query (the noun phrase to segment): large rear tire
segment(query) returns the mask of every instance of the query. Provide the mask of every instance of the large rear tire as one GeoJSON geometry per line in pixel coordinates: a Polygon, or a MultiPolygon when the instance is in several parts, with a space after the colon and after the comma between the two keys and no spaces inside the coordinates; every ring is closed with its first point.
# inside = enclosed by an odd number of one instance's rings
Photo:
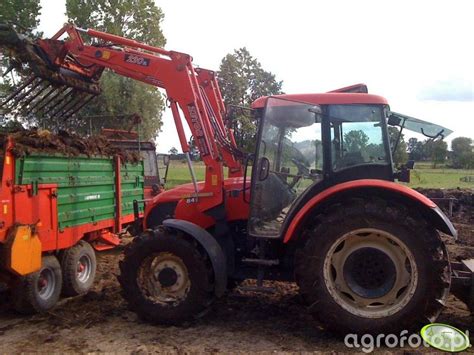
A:
{"type": "Polygon", "coordinates": [[[329,329],[341,333],[389,333],[413,329],[434,321],[442,310],[449,292],[450,280],[450,270],[447,252],[435,229],[428,225],[415,209],[408,209],[403,206],[376,199],[371,200],[353,199],[347,203],[332,206],[327,214],[318,216],[319,224],[307,233],[308,238],[304,247],[296,253],[295,266],[296,277],[303,298],[309,306],[310,312],[329,329]]]}
{"type": "Polygon", "coordinates": [[[195,318],[205,313],[214,298],[214,283],[211,263],[205,252],[191,238],[177,232],[173,234],[168,229],[158,229],[153,231],[148,231],[136,238],[126,250],[124,259],[120,264],[120,272],[119,281],[122,287],[122,294],[132,311],[136,312],[140,318],[148,322],[175,325],[195,318]]]}
{"type": "Polygon", "coordinates": [[[62,286],[62,274],[60,264],[55,256],[43,256],[41,269],[37,272],[20,278],[12,291],[13,295],[13,306],[16,311],[23,314],[29,314],[46,312],[54,307],[58,301],[60,297],[62,286]]]}

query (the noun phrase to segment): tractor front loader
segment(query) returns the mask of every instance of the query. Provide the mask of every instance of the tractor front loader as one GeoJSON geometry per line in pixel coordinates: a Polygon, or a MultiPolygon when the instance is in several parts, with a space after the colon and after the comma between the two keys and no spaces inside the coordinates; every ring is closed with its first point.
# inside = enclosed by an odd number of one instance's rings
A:
{"type": "MultiPolygon", "coordinates": [[[[252,156],[240,151],[236,145],[214,71],[194,67],[190,55],[151,46],[93,29],[82,29],[67,23],[52,39],[29,42],[33,49],[32,57],[24,58],[24,51],[13,50],[14,62],[27,60],[34,68],[38,59],[50,70],[78,78],[94,88],[104,69],[162,88],[166,93],[183,151],[187,158],[193,182],[159,193],[146,203],[143,221],[143,231],[125,251],[124,259],[120,264],[122,293],[130,308],[145,320],[156,323],[175,324],[202,316],[216,297],[221,297],[229,287],[249,278],[257,279],[257,290],[265,291],[263,279],[296,281],[309,310],[324,326],[337,332],[384,333],[416,328],[435,320],[445,305],[452,281],[461,279],[469,288],[468,275],[451,263],[440,233],[456,238],[456,231],[447,217],[433,201],[396,181],[409,181],[410,164],[394,169],[388,126],[414,130],[433,139],[441,139],[452,132],[448,129],[391,111],[386,98],[369,94],[365,85],[360,84],[320,94],[289,94],[258,98],[253,104],[251,110],[257,124],[256,149],[252,156]],[[188,124],[205,166],[205,181],[197,181],[189,154],[188,138],[183,128],[183,118],[188,124]]],[[[13,97],[6,102],[11,114],[19,114],[36,103],[35,99],[16,111],[13,97]]],[[[54,113],[47,113],[54,117],[63,115],[58,103],[54,113]]]]}

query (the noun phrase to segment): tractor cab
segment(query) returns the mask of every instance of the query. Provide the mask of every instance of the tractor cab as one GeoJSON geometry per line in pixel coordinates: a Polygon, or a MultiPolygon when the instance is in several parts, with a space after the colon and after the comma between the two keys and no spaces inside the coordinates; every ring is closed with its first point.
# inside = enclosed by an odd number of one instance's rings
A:
{"type": "Polygon", "coordinates": [[[417,131],[426,135],[448,135],[450,131],[414,118],[390,112],[387,101],[382,97],[364,93],[342,92],[332,92],[321,94],[295,95],[284,95],[262,98],[254,102],[253,107],[256,111],[259,123],[259,130],[253,170],[249,229],[250,235],[271,238],[279,238],[282,234],[288,216],[298,211],[310,197],[336,184],[361,179],[395,180],[406,181],[406,175],[394,169],[389,135],[387,126],[391,125],[417,131]]]}

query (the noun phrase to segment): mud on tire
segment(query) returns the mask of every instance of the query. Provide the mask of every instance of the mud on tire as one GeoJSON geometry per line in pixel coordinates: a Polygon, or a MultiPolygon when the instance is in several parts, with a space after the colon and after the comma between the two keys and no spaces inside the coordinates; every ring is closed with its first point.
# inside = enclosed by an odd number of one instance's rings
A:
{"type": "Polygon", "coordinates": [[[198,317],[206,312],[214,298],[214,284],[212,266],[206,254],[196,242],[186,235],[162,228],[151,231],[147,231],[135,238],[133,242],[126,248],[124,260],[120,262],[120,274],[118,278],[122,288],[122,295],[128,303],[129,309],[137,313],[140,318],[148,322],[175,325],[198,317]]]}
{"type": "Polygon", "coordinates": [[[81,240],[77,244],[70,248],[65,250],[61,259],[61,264],[63,272],[63,288],[62,293],[66,296],[74,296],[85,293],[90,289],[93,284],[95,279],[97,263],[94,249],[85,241],[81,240]]]}
{"type": "Polygon", "coordinates": [[[51,255],[42,257],[42,266],[40,271],[19,278],[18,282],[12,290],[12,294],[13,308],[18,312],[22,314],[29,314],[45,312],[54,307],[58,301],[60,297],[62,286],[62,274],[60,265],[56,257],[51,255]]]}
{"type": "Polygon", "coordinates": [[[450,282],[450,270],[447,252],[436,230],[427,224],[415,209],[377,199],[366,200],[354,198],[342,204],[333,205],[324,215],[317,216],[318,224],[305,232],[307,239],[304,246],[295,254],[295,275],[302,296],[313,316],[329,329],[341,333],[381,333],[398,332],[404,329],[420,329],[420,326],[434,321],[442,310],[449,292],[450,282]]]}

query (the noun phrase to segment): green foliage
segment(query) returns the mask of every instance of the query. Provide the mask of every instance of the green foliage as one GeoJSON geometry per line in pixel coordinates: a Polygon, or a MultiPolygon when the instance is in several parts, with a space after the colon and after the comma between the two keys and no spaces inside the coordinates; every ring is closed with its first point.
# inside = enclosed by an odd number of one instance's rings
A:
{"type": "MultiPolygon", "coordinates": [[[[281,94],[282,81],[277,81],[274,74],[263,69],[257,59],[251,56],[248,50],[244,47],[234,51],[234,54],[227,54],[221,61],[218,78],[224,101],[227,106],[232,105],[244,106],[248,107],[258,97],[270,95],[281,94]]],[[[235,136],[237,144],[245,150],[250,151],[254,149],[254,138],[256,131],[256,123],[253,117],[246,116],[241,114],[234,117],[233,126],[235,136]]]]}
{"type": "Polygon", "coordinates": [[[349,152],[359,152],[366,148],[369,141],[369,138],[367,134],[366,134],[361,130],[352,130],[347,133],[344,134],[344,148],[349,152]]]}
{"type": "Polygon", "coordinates": [[[442,140],[435,140],[437,141],[432,141],[432,156],[433,168],[436,168],[438,164],[444,163],[446,160],[447,154],[448,152],[447,147],[447,143],[442,140]]]}
{"type": "Polygon", "coordinates": [[[408,140],[407,149],[409,155],[409,159],[411,160],[418,161],[423,160],[424,156],[423,146],[423,142],[419,141],[418,140],[418,139],[413,137],[408,140]]]}
{"type": "Polygon", "coordinates": [[[161,47],[165,45],[166,41],[161,29],[161,23],[164,17],[162,10],[151,0],[66,0],[66,12],[68,17],[77,25],[84,28],[92,28],[117,35],[133,39],[151,45],[161,47]]]}
{"type": "Polygon", "coordinates": [[[2,0],[0,3],[0,23],[5,23],[7,22],[13,25],[16,30],[26,34],[32,34],[39,24],[39,18],[41,7],[39,0],[2,0]]]}
{"type": "Polygon", "coordinates": [[[388,127],[388,129],[390,144],[392,150],[392,154],[393,161],[395,165],[400,165],[406,163],[408,159],[407,144],[404,139],[404,135],[401,133],[400,140],[397,145],[399,134],[399,129],[395,127],[388,127]],[[393,152],[395,146],[396,144],[396,150],[393,152]]]}
{"type": "MultiPolygon", "coordinates": [[[[39,0],[2,0],[0,3],[0,23],[10,23],[17,31],[30,36],[41,35],[35,31],[39,23],[39,19],[41,7],[39,0]]],[[[22,79],[18,74],[15,79],[11,74],[4,77],[0,77],[0,95],[4,96],[9,93],[16,82],[22,79]]],[[[7,56],[1,56],[0,67],[2,75],[6,71],[9,65],[7,56]]]]}
{"type": "Polygon", "coordinates": [[[474,168],[474,152],[473,139],[466,137],[459,137],[452,140],[451,144],[452,154],[452,164],[454,168],[459,168],[470,169],[474,168]]]}
{"type": "MultiPolygon", "coordinates": [[[[82,123],[76,123],[77,130],[87,132],[90,128],[88,117],[96,118],[91,122],[93,131],[98,132],[102,127],[129,129],[132,123],[129,119],[130,114],[136,113],[141,116],[142,120],[140,131],[142,138],[147,139],[154,138],[160,130],[162,123],[161,114],[164,108],[164,100],[157,88],[107,71],[102,76],[101,82],[102,94],[81,111],[81,116],[85,118],[82,123]]],[[[165,39],[161,29],[161,25],[164,15],[152,0],[66,0],[66,14],[78,27],[92,28],[139,41],[148,44],[161,47],[165,46],[165,39]]]]}
{"type": "Polygon", "coordinates": [[[411,181],[409,185],[411,187],[438,188],[472,188],[472,182],[464,181],[466,176],[474,176],[474,170],[469,170],[453,169],[447,168],[441,165],[435,169],[433,166],[432,162],[415,163],[415,169],[411,171],[411,181]]]}

